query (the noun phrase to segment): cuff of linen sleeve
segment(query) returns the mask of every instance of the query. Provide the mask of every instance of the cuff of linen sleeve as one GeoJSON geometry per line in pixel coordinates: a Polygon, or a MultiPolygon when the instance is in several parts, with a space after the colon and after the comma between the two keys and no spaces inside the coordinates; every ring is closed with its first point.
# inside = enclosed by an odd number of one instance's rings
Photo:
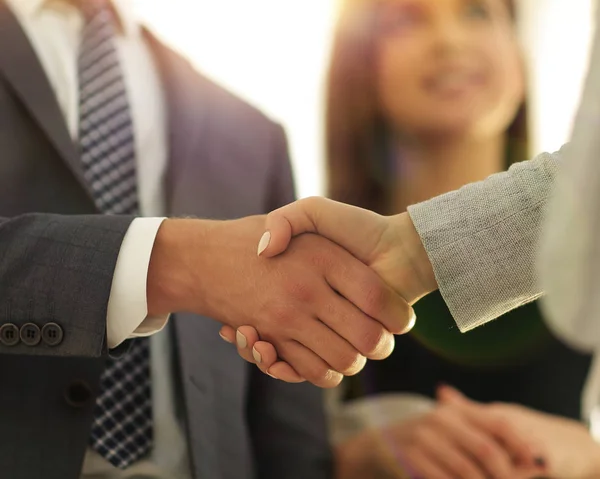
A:
{"type": "Polygon", "coordinates": [[[162,317],[148,317],[147,296],[147,278],[151,254],[158,231],[165,218],[136,218],[131,224],[124,238],[119,254],[113,278],[107,313],[107,332],[108,348],[113,349],[129,338],[152,335],[164,328],[168,321],[168,316],[162,317]]]}
{"type": "Polygon", "coordinates": [[[509,311],[539,298],[542,293],[535,287],[530,268],[534,261],[521,251],[531,252],[530,243],[534,242],[534,234],[520,235],[514,232],[520,230],[524,218],[541,217],[541,212],[522,212],[505,218],[489,228],[482,226],[468,228],[466,237],[455,239],[443,238],[447,231],[457,228],[448,222],[456,221],[461,215],[453,194],[449,194],[409,208],[408,211],[430,259],[441,294],[460,331],[464,333],[495,319],[509,311]]]}

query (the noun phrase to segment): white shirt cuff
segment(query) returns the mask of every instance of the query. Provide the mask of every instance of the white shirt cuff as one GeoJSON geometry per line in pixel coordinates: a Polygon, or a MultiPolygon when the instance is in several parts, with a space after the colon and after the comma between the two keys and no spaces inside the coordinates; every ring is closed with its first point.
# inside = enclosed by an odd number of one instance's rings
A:
{"type": "Polygon", "coordinates": [[[147,296],[147,278],[151,254],[158,231],[165,218],[135,218],[131,224],[123,240],[115,268],[107,312],[107,339],[109,349],[115,348],[128,338],[152,335],[164,328],[168,321],[169,316],[159,317],[148,317],[147,296]]]}

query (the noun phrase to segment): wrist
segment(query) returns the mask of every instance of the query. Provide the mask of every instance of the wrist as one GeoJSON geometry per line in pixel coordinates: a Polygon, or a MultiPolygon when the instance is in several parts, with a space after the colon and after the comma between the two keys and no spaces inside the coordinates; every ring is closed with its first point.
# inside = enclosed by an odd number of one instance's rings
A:
{"type": "Polygon", "coordinates": [[[179,219],[166,219],[158,231],[152,252],[149,266],[147,284],[147,292],[148,314],[152,316],[158,316],[180,311],[195,312],[198,308],[197,304],[200,299],[199,288],[195,277],[195,271],[203,267],[198,264],[199,257],[198,252],[203,252],[202,243],[210,228],[211,221],[179,219]]]}
{"type": "Polygon", "coordinates": [[[388,245],[388,249],[398,251],[393,255],[402,260],[403,265],[399,265],[399,270],[403,272],[403,277],[398,280],[404,290],[402,293],[405,300],[412,304],[422,297],[438,289],[437,283],[431,262],[418,233],[408,213],[387,217],[388,227],[385,236],[385,241],[388,245]],[[410,285],[407,292],[407,285],[410,285]]]}

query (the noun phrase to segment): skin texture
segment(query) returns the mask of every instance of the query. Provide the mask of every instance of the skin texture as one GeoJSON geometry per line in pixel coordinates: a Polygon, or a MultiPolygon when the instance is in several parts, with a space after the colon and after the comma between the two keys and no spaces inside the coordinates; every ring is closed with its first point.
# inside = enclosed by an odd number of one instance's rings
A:
{"type": "Polygon", "coordinates": [[[268,262],[257,257],[255,244],[263,231],[265,217],[253,217],[235,221],[215,222],[196,220],[167,220],[160,228],[150,262],[147,291],[150,315],[186,311],[204,315],[235,328],[244,325],[252,325],[280,351],[281,357],[294,362],[300,374],[322,387],[332,387],[341,382],[342,374],[354,374],[364,367],[366,359],[383,359],[391,353],[394,343],[393,334],[406,330],[412,311],[410,306],[371,269],[339,246],[317,235],[305,235],[288,248],[286,252],[268,262]]]}
{"type": "MultiPolygon", "coordinates": [[[[348,250],[352,255],[371,268],[397,293],[410,304],[437,288],[433,271],[419,237],[407,213],[388,218],[363,209],[346,205],[322,198],[315,197],[302,200],[270,213],[265,222],[272,240],[260,254],[261,259],[268,262],[279,255],[287,246],[292,236],[308,232],[316,232],[320,235],[327,236],[335,243],[348,250]],[[346,233],[353,230],[352,234],[346,233]]],[[[305,379],[297,369],[298,362],[279,361],[276,348],[255,328],[246,325],[238,329],[237,335],[233,328],[223,327],[220,333],[224,339],[238,344],[240,354],[248,361],[255,362],[262,371],[288,382],[300,382],[305,379]]],[[[403,332],[410,330],[415,321],[414,312],[409,310],[410,317],[403,332]]]]}

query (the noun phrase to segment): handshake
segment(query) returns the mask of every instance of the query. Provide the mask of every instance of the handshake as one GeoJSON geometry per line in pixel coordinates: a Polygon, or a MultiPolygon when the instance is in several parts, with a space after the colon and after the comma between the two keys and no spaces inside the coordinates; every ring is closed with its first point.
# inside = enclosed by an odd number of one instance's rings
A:
{"type": "Polygon", "coordinates": [[[225,340],[237,343],[241,355],[272,376],[291,382],[307,380],[320,387],[335,387],[344,376],[358,373],[369,359],[385,359],[394,349],[394,335],[408,332],[416,320],[411,304],[438,287],[426,253],[408,214],[385,217],[370,211],[321,198],[307,198],[266,215],[230,221],[211,221],[187,219],[165,221],[158,233],[150,263],[147,288],[149,315],[157,315],[180,311],[192,312],[213,318],[224,324],[221,335],[225,340]]]}

